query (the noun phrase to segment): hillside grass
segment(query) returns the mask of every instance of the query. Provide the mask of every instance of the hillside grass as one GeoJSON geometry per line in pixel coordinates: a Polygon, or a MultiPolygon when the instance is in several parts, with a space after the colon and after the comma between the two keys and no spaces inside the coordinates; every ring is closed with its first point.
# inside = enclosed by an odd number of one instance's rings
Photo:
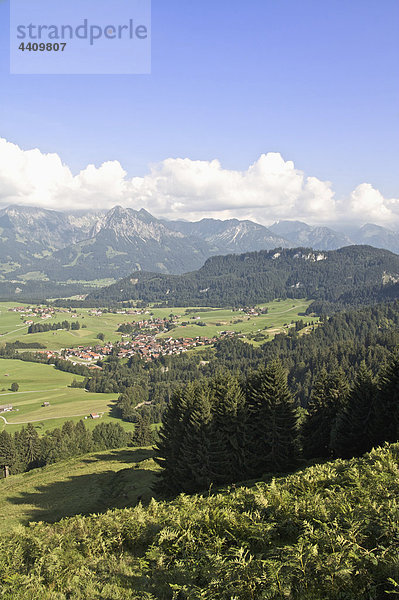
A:
{"type": "MultiPolygon", "coordinates": [[[[380,600],[398,597],[399,586],[399,444],[373,451],[361,459],[341,460],[308,468],[291,475],[246,487],[235,487],[212,494],[189,496],[183,495],[171,502],[150,501],[149,506],[111,511],[86,517],[76,516],[54,524],[39,523],[12,531],[12,536],[0,538],[0,572],[3,585],[2,596],[5,600],[39,599],[44,600],[88,599],[119,600],[380,600]]],[[[46,502],[45,487],[37,496],[39,503],[46,502]]],[[[68,496],[64,494],[64,503],[68,507],[68,496]]]]}
{"type": "Polygon", "coordinates": [[[151,488],[157,467],[152,458],[153,450],[149,448],[125,448],[88,454],[83,457],[74,458],[5,479],[0,479],[0,535],[10,531],[16,526],[34,521],[54,522],[67,516],[100,512],[112,507],[134,506],[139,499],[145,503],[152,497],[151,488]]]}

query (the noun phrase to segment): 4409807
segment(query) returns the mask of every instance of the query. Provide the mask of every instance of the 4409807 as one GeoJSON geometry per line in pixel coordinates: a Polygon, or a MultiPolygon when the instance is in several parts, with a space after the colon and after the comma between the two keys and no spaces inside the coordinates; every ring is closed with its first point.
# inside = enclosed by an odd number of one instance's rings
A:
{"type": "Polygon", "coordinates": [[[67,44],[63,42],[64,43],[32,43],[30,42],[26,44],[22,42],[19,47],[19,50],[24,51],[32,51],[36,52],[38,51],[42,52],[46,51],[48,52],[53,51],[57,52],[59,51],[63,52],[67,44]]]}

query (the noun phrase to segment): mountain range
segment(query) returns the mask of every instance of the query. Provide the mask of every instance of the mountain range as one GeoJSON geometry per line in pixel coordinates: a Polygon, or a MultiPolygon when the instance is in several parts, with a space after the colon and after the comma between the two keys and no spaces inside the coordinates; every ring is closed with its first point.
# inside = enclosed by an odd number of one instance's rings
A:
{"type": "Polygon", "coordinates": [[[108,211],[55,211],[32,207],[11,206],[0,210],[0,295],[9,294],[14,289],[22,289],[33,282],[40,282],[43,288],[45,282],[59,283],[96,282],[101,285],[104,280],[118,280],[135,271],[148,271],[169,274],[180,274],[198,269],[212,256],[282,248],[307,247],[317,250],[333,250],[353,244],[365,244],[399,253],[399,233],[371,224],[343,233],[327,227],[312,226],[299,221],[281,221],[269,227],[247,220],[230,219],[225,221],[207,218],[197,222],[171,221],[156,218],[144,209],[138,210],[117,206],[108,211]]]}

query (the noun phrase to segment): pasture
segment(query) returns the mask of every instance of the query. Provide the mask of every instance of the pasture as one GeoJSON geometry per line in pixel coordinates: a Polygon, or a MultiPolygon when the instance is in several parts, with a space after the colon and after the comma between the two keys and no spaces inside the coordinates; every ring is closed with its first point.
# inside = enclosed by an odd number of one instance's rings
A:
{"type": "MultiPolygon", "coordinates": [[[[76,422],[92,413],[102,414],[101,420],[116,422],[116,418],[111,413],[118,394],[98,394],[86,392],[85,389],[68,387],[74,379],[82,381],[82,377],[57,370],[51,365],[32,363],[8,359],[0,359],[0,405],[12,404],[14,411],[0,414],[0,430],[5,428],[9,433],[19,429],[26,423],[32,422],[40,433],[61,425],[67,420],[72,420],[76,422]],[[18,383],[20,389],[16,392],[10,391],[10,387],[13,382],[18,383]],[[43,406],[43,402],[49,402],[50,406],[43,406]]],[[[85,422],[90,429],[100,422],[100,419],[93,420],[89,418],[85,422]]],[[[130,431],[134,429],[133,424],[123,423],[118,419],[117,421],[130,431]]]]}
{"type": "MultiPolygon", "coordinates": [[[[114,342],[121,340],[122,334],[116,331],[121,323],[134,322],[153,317],[164,318],[171,314],[178,315],[177,326],[169,333],[160,334],[160,338],[170,336],[176,338],[201,336],[210,337],[219,336],[221,331],[227,330],[251,337],[261,332],[268,340],[278,333],[287,330],[292,321],[298,321],[301,317],[299,313],[304,313],[312,301],[287,299],[274,301],[260,306],[260,308],[268,307],[268,313],[259,316],[247,315],[242,311],[223,309],[198,309],[177,307],[171,308],[148,308],[147,314],[119,314],[104,312],[94,315],[92,309],[78,309],[57,311],[53,318],[43,321],[50,324],[66,320],[70,322],[79,322],[80,330],[60,330],[28,334],[28,326],[22,322],[27,318],[8,309],[18,305],[14,303],[0,303],[0,345],[18,340],[25,343],[39,342],[49,350],[59,351],[64,348],[75,348],[79,346],[94,346],[102,343],[96,336],[103,332],[106,342],[114,342]],[[198,319],[207,325],[201,327],[197,323],[198,319]]],[[[30,317],[34,323],[43,323],[41,317],[30,317]]]]}
{"type": "MultiPolygon", "coordinates": [[[[160,338],[170,336],[175,338],[203,336],[212,338],[219,336],[222,331],[233,331],[244,336],[252,337],[260,333],[264,335],[263,343],[268,339],[272,339],[276,334],[288,330],[292,321],[296,322],[302,318],[306,321],[312,320],[317,324],[318,318],[302,317],[299,313],[304,313],[312,301],[308,300],[278,300],[265,304],[259,305],[259,308],[267,308],[268,312],[259,316],[247,315],[242,311],[236,311],[225,309],[211,309],[206,312],[202,309],[197,312],[190,312],[194,309],[183,309],[185,314],[179,319],[180,325],[167,334],[161,334],[160,338]],[[207,325],[203,326],[197,324],[198,320],[207,325]],[[182,326],[181,323],[189,323],[182,326]]],[[[176,312],[176,308],[171,312],[176,312]]]]}
{"type": "Polygon", "coordinates": [[[19,524],[26,524],[31,521],[42,521],[53,522],[68,516],[101,512],[111,507],[120,508],[134,506],[138,501],[147,502],[152,496],[151,488],[157,467],[152,458],[153,450],[144,448],[127,448],[88,454],[82,457],[74,458],[5,479],[0,479],[0,534],[6,533],[19,524]]]}

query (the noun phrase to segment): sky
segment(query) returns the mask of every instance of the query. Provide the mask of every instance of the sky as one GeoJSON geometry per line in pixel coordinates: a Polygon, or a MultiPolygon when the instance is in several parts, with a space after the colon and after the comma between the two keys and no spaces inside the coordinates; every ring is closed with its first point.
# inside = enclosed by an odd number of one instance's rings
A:
{"type": "Polygon", "coordinates": [[[252,0],[152,1],[152,69],[150,75],[11,75],[9,64],[9,1],[0,0],[0,205],[17,204],[59,209],[110,208],[116,204],[149,210],[152,214],[169,218],[248,218],[267,224],[282,219],[301,219],[313,224],[376,223],[399,228],[399,1],[395,0],[252,0]]]}

